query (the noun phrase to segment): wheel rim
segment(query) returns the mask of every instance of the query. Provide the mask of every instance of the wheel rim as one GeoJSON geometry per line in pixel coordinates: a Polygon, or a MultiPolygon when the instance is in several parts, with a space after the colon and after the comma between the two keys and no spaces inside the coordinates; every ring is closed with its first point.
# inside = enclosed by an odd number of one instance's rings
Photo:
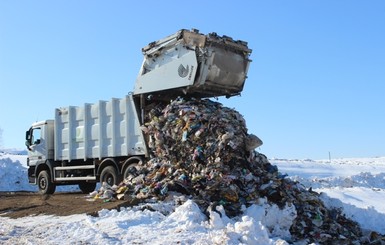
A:
{"type": "Polygon", "coordinates": [[[112,174],[108,174],[106,177],[106,180],[107,184],[111,185],[110,186],[114,185],[114,178],[112,174]]]}
{"type": "Polygon", "coordinates": [[[134,164],[130,164],[130,167],[129,165],[124,173],[124,176],[122,177],[126,178],[130,175],[136,176],[139,174],[137,173],[138,169],[136,168],[137,164],[138,163],[132,163],[134,164]]]}
{"type": "Polygon", "coordinates": [[[40,179],[39,184],[40,188],[44,190],[47,188],[47,181],[44,177],[40,179]]]}

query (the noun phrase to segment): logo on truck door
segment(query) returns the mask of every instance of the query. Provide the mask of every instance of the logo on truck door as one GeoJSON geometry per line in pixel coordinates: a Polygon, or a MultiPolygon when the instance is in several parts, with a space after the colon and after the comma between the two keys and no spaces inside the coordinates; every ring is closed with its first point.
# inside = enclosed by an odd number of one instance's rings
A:
{"type": "Polygon", "coordinates": [[[189,71],[189,66],[187,65],[186,67],[181,64],[178,69],[178,73],[180,77],[184,78],[188,75],[189,71]]]}

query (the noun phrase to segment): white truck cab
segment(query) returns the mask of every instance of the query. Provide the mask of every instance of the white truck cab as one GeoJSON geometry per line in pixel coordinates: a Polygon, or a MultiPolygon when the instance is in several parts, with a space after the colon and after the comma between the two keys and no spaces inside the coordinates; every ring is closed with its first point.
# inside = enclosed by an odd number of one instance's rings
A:
{"type": "Polygon", "coordinates": [[[47,121],[42,121],[34,123],[31,127],[26,133],[26,145],[28,149],[28,166],[36,166],[39,162],[43,162],[47,160],[53,158],[54,148],[53,142],[54,126],[54,120],[45,120],[47,121]]]}

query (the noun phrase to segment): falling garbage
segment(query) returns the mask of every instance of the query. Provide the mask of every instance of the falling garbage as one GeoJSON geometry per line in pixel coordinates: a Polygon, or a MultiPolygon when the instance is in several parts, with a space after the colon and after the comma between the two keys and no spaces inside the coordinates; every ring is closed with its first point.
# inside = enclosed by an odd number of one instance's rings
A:
{"type": "Polygon", "coordinates": [[[291,235],[289,242],[301,244],[317,243],[322,244],[384,244],[384,236],[370,234],[377,240],[370,239],[364,236],[358,224],[342,215],[340,210],[333,210],[327,209],[319,197],[318,193],[306,189],[300,184],[280,174],[277,167],[270,164],[266,156],[255,151],[263,143],[257,136],[248,133],[245,120],[240,113],[232,109],[225,107],[220,103],[206,99],[187,99],[179,98],[167,104],[161,103],[148,106],[145,115],[145,123],[141,128],[147,139],[151,157],[149,161],[140,163],[130,169],[130,175],[118,186],[109,187],[104,183],[99,191],[94,193],[98,197],[123,199],[136,203],[150,199],[164,200],[170,192],[178,192],[184,194],[197,203],[203,212],[214,210],[216,206],[222,206],[229,217],[234,217],[242,214],[242,208],[258,203],[263,199],[282,208],[290,206],[295,208],[296,215],[289,230],[291,235]]]}

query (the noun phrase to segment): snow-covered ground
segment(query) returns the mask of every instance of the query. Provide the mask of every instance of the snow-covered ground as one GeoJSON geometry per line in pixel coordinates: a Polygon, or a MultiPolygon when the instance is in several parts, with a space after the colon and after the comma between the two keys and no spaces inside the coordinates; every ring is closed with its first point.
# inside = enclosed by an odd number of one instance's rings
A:
{"type": "MultiPolygon", "coordinates": [[[[205,216],[194,202],[188,200],[178,207],[174,204],[184,197],[176,196],[166,203],[158,203],[150,204],[155,211],[150,211],[141,207],[125,208],[119,212],[115,210],[103,210],[99,212],[99,217],[93,217],[85,214],[63,217],[45,216],[29,217],[14,219],[0,216],[0,244],[156,244],[289,244],[284,240],[291,236],[288,231],[293,219],[293,206],[280,209],[276,206],[271,206],[261,199],[259,205],[254,205],[246,209],[242,217],[230,219],[222,213],[222,217],[216,212],[210,212],[210,220],[205,216]]],[[[375,158],[366,158],[323,160],[304,160],[270,159],[271,163],[277,165],[281,173],[320,193],[323,200],[329,207],[341,207],[345,215],[356,221],[365,229],[372,230],[385,234],[385,156],[375,158]]],[[[26,155],[0,153],[0,191],[37,191],[36,187],[28,184],[26,169],[26,155]]],[[[57,191],[66,191],[70,187],[63,187],[57,191]]]]}
{"type": "Polygon", "coordinates": [[[385,235],[385,157],[377,157],[375,158],[349,158],[329,160],[320,160],[316,161],[308,160],[303,161],[299,160],[270,159],[271,163],[277,165],[281,173],[287,173],[290,178],[298,181],[307,187],[311,187],[315,191],[321,193],[322,200],[330,207],[342,207],[346,216],[360,223],[362,228],[376,231],[385,235]]]}

